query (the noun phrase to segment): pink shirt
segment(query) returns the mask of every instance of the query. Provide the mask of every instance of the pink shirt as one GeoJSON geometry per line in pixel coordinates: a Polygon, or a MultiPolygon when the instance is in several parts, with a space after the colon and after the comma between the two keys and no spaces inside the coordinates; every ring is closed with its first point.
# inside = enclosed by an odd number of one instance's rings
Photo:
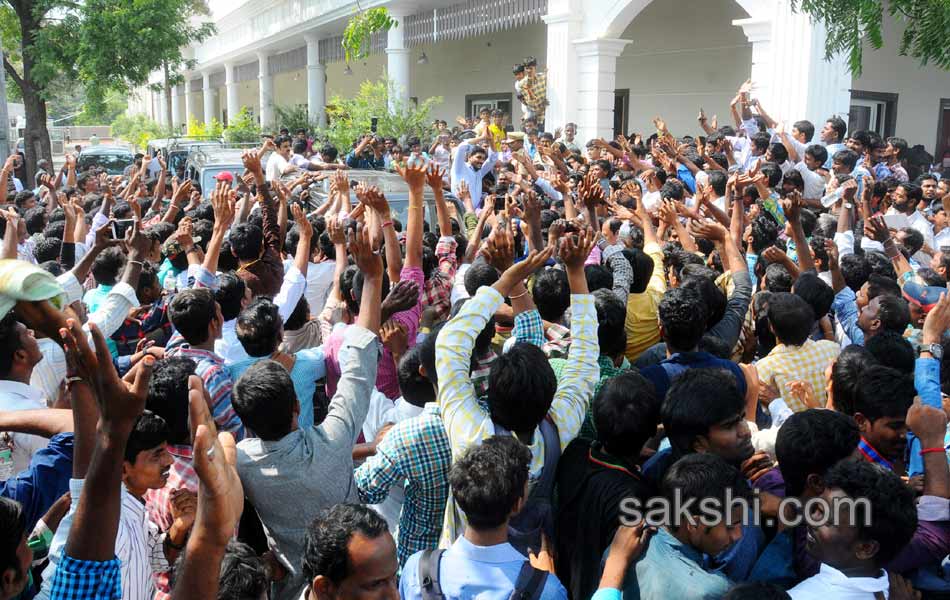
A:
{"type": "MultiPolygon", "coordinates": [[[[407,330],[410,349],[414,346],[417,333],[419,320],[423,309],[422,302],[424,287],[424,275],[421,268],[403,267],[400,274],[400,280],[409,280],[415,282],[419,288],[419,297],[416,304],[408,310],[394,314],[391,319],[403,325],[407,330]]],[[[327,395],[332,398],[341,374],[339,363],[338,354],[343,342],[345,327],[336,330],[327,338],[323,345],[327,372],[327,395]]],[[[402,396],[398,385],[397,368],[392,355],[387,348],[383,347],[382,354],[377,373],[376,388],[389,398],[394,400],[402,396]]]]}

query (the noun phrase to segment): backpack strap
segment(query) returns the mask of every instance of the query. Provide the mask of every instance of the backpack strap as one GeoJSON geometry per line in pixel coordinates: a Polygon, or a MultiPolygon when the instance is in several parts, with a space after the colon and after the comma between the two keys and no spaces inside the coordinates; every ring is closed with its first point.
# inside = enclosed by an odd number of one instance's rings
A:
{"type": "Polygon", "coordinates": [[[444,600],[445,598],[440,586],[439,575],[441,559],[444,552],[444,549],[428,549],[423,551],[419,561],[419,582],[423,600],[444,600]]]}
{"type": "Polygon", "coordinates": [[[548,574],[547,572],[533,567],[528,560],[523,563],[511,595],[508,600],[539,600],[545,584],[548,574]]]}
{"type": "Polygon", "coordinates": [[[542,472],[534,490],[543,497],[548,498],[552,497],[556,480],[557,466],[561,453],[559,434],[556,426],[547,415],[539,426],[544,446],[544,460],[542,472]]]}

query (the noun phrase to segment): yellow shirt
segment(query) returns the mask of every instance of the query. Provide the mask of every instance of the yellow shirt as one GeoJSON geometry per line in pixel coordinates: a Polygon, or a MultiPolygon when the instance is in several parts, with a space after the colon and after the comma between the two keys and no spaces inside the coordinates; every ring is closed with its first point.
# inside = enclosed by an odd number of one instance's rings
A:
{"type": "Polygon", "coordinates": [[[504,130],[493,124],[488,127],[492,137],[492,144],[494,152],[499,152],[501,149],[501,142],[506,138],[506,134],[504,130]]]}
{"type": "Polygon", "coordinates": [[[655,344],[661,341],[658,320],[658,306],[666,290],[666,284],[664,275],[662,250],[658,244],[654,243],[645,244],[644,250],[653,261],[654,265],[653,273],[646,289],[643,293],[628,295],[625,325],[627,336],[625,356],[629,361],[634,362],[642,353],[655,344]]]}
{"type": "Polygon", "coordinates": [[[786,404],[794,412],[799,412],[809,408],[788,392],[787,383],[798,380],[809,382],[814,392],[815,400],[823,407],[827,400],[825,385],[825,370],[830,363],[835,360],[840,352],[840,346],[834,342],[826,340],[815,341],[808,339],[800,346],[776,345],[768,355],[754,364],[761,382],[775,385],[786,404]]]}

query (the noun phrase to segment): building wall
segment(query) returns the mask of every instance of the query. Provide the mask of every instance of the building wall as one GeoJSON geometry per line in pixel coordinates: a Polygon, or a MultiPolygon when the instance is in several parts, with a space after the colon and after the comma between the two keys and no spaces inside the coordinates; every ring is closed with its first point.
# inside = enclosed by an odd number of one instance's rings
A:
{"type": "Polygon", "coordinates": [[[630,103],[628,131],[649,132],[653,131],[652,118],[662,115],[674,135],[695,134],[700,131],[696,117],[701,106],[709,118],[718,115],[720,125],[731,123],[729,104],[740,84],[749,77],[752,53],[751,46],[740,28],[732,25],[731,20],[749,17],[734,0],[665,0],[651,2],[628,26],[620,38],[631,41],[617,60],[616,88],[630,90],[630,103]]]}
{"type": "Polygon", "coordinates": [[[895,134],[907,140],[910,146],[921,144],[933,155],[937,136],[938,114],[941,98],[950,98],[950,72],[940,70],[930,66],[922,67],[915,58],[898,54],[903,27],[888,18],[884,26],[884,47],[876,51],[865,46],[862,76],[853,79],[853,90],[898,94],[895,134]]]}

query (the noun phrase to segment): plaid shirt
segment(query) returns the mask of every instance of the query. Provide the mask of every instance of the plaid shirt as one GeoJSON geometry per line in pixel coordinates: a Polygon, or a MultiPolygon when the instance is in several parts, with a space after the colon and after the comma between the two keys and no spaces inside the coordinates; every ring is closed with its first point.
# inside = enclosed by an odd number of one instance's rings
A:
{"type": "MultiPolygon", "coordinates": [[[[609,357],[601,355],[598,359],[598,363],[600,368],[600,376],[599,381],[595,385],[593,397],[596,397],[607,380],[626,371],[630,370],[631,366],[629,361],[624,357],[621,362],[620,366],[615,366],[613,360],[609,357]]],[[[596,440],[596,429],[593,422],[591,408],[589,405],[578,437],[586,439],[596,440]]],[[[564,368],[567,362],[566,359],[555,358],[550,360],[550,363],[558,381],[560,382],[564,368]]]]}
{"type": "MultiPolygon", "coordinates": [[[[157,525],[163,532],[167,532],[174,520],[172,516],[170,499],[172,491],[183,488],[196,493],[198,489],[198,478],[192,462],[193,450],[191,446],[181,446],[169,444],[167,448],[173,459],[169,472],[168,480],[163,488],[155,490],[150,490],[145,494],[146,506],[150,520],[157,525]]],[[[168,572],[155,574],[155,600],[166,600],[170,598],[171,591],[168,572]]]]}
{"type": "Polygon", "coordinates": [[[219,430],[229,432],[233,434],[237,443],[245,437],[245,427],[231,405],[232,391],[232,380],[222,358],[213,352],[192,347],[185,342],[168,351],[165,356],[179,356],[192,359],[196,362],[196,374],[202,379],[211,399],[212,415],[219,430]]]}
{"type": "Polygon", "coordinates": [[[760,381],[775,385],[781,397],[793,412],[805,411],[808,407],[788,392],[787,383],[798,380],[806,381],[810,383],[814,391],[815,400],[819,402],[819,406],[824,406],[827,399],[825,387],[825,371],[828,365],[835,360],[840,352],[840,347],[835,343],[827,340],[815,341],[808,339],[800,346],[776,345],[770,353],[755,364],[760,381]]]}
{"type": "Polygon", "coordinates": [[[372,504],[382,503],[394,485],[405,482],[405,498],[400,516],[397,537],[397,551],[400,568],[415,551],[437,548],[449,488],[448,474],[451,463],[451,449],[436,403],[429,403],[419,416],[398,423],[388,432],[377,448],[377,452],[356,469],[354,475],[361,501],[372,504]]]}
{"type": "MultiPolygon", "coordinates": [[[[454,456],[458,456],[469,447],[494,434],[494,426],[488,412],[478,404],[470,374],[471,352],[477,337],[504,299],[493,287],[482,287],[443,328],[436,342],[436,366],[439,384],[438,397],[442,417],[454,456]]],[[[578,434],[599,376],[596,312],[592,295],[571,295],[573,341],[569,358],[548,413],[558,429],[562,451],[578,434]]],[[[447,504],[442,546],[452,542],[461,532],[461,515],[450,498],[447,504]]],[[[530,449],[533,456],[528,471],[532,481],[537,481],[543,468],[544,452],[542,435],[534,435],[530,449]]]]}
{"type": "Polygon", "coordinates": [[[423,307],[433,307],[436,311],[437,321],[447,320],[451,311],[451,293],[457,268],[457,259],[456,254],[457,242],[453,236],[441,236],[435,250],[435,254],[438,261],[438,271],[432,274],[425,282],[423,298],[423,307]]]}
{"type": "Polygon", "coordinates": [[[544,331],[545,340],[541,348],[549,358],[567,358],[571,343],[571,330],[557,323],[553,323],[544,331]]]}
{"type": "Polygon", "coordinates": [[[104,562],[73,559],[64,553],[56,570],[51,587],[50,598],[57,600],[110,600],[122,598],[120,562],[117,558],[104,562]]]}
{"type": "Polygon", "coordinates": [[[539,122],[544,120],[545,109],[547,105],[546,90],[546,74],[542,73],[537,73],[534,77],[526,77],[522,86],[522,93],[524,97],[524,103],[529,109],[535,113],[539,122]]]}

